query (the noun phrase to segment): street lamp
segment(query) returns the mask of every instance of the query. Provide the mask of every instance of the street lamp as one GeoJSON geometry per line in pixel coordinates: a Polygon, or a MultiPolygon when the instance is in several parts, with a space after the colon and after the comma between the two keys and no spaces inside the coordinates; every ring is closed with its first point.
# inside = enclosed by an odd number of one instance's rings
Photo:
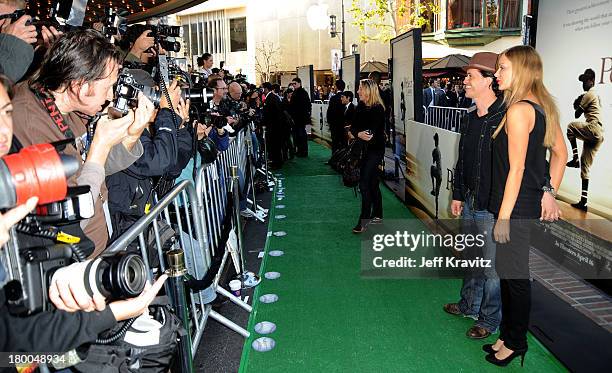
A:
{"type": "Polygon", "coordinates": [[[356,44],[352,44],[351,47],[351,52],[353,55],[358,53],[358,45],[356,44]]]}
{"type": "Polygon", "coordinates": [[[341,39],[342,57],[346,56],[345,51],[345,33],[344,0],[342,0],[341,5],[341,31],[337,31],[337,18],[334,14],[329,16],[330,23],[329,28],[331,37],[334,38],[339,34],[341,34],[341,39]]]}

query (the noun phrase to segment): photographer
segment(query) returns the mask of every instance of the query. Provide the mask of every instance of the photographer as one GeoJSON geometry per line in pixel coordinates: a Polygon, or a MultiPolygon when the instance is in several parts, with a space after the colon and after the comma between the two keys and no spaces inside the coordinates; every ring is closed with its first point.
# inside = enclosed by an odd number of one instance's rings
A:
{"type": "Polygon", "coordinates": [[[47,143],[76,137],[75,144],[65,148],[65,154],[84,159],[76,179],[70,179],[70,185],[89,185],[95,201],[94,217],[81,222],[84,232],[95,244],[94,257],[100,254],[106,247],[108,235],[103,206],[107,200],[103,177],[125,169],[143,155],[143,150],[139,138],[151,115],[153,108],[148,100],[140,99],[136,112],[131,110],[123,118],[112,120],[104,113],[95,126],[86,123],[101,110],[107,100],[113,100],[113,86],[117,78],[121,59],[120,52],[100,34],[92,30],[83,30],[68,33],[57,41],[47,53],[42,65],[30,81],[16,86],[14,104],[18,109],[14,112],[15,136],[22,146],[40,143],[47,143]]]}
{"type": "MultiPolygon", "coordinates": [[[[191,152],[192,136],[184,125],[189,114],[189,100],[186,104],[181,98],[181,90],[176,80],[169,86],[169,94],[172,106],[163,94],[160,103],[160,109],[151,117],[149,128],[144,131],[140,137],[144,150],[144,155],[126,169],[107,177],[106,182],[109,192],[109,207],[113,232],[113,237],[117,237],[127,230],[133,223],[145,214],[146,206],[150,202],[154,186],[153,177],[161,177],[168,173],[178,174],[185,165],[179,162],[179,154],[183,152],[191,152]]],[[[154,85],[153,79],[149,76],[150,81],[146,82],[142,78],[138,78],[139,84],[154,85]]],[[[143,75],[148,75],[143,70],[143,75]]]]}
{"type": "Polygon", "coordinates": [[[15,82],[20,80],[28,71],[38,66],[45,52],[56,39],[63,35],[52,26],[41,26],[39,34],[35,25],[31,24],[32,19],[31,16],[19,12],[25,9],[25,1],[19,0],[0,0],[0,65],[8,78],[15,82]]]}
{"type": "MultiPolygon", "coordinates": [[[[138,316],[144,312],[162,286],[166,278],[165,274],[157,280],[153,286],[146,287],[144,291],[136,298],[112,302],[106,307],[104,299],[94,299],[96,311],[93,302],[86,305],[87,301],[81,300],[81,308],[93,311],[68,312],[61,310],[43,312],[27,317],[17,317],[10,314],[6,305],[4,289],[0,289],[0,351],[25,352],[45,351],[50,352],[65,352],[87,343],[94,342],[100,333],[113,327],[119,321],[138,316]]],[[[0,74],[0,156],[5,156],[11,145],[13,123],[11,114],[13,107],[10,98],[12,92],[7,80],[0,74]]],[[[36,197],[32,197],[24,204],[0,215],[0,244],[4,244],[8,239],[8,229],[35,207],[37,201],[36,197]]],[[[5,268],[0,264],[0,285],[2,285],[6,275],[5,268]]]]}
{"type": "MultiPolygon", "coordinates": [[[[34,57],[34,49],[31,44],[36,43],[37,34],[35,26],[26,24],[32,18],[26,14],[13,22],[11,18],[0,19],[0,66],[9,79],[13,81],[17,81],[23,77],[32,61],[34,57]]],[[[19,9],[25,8],[25,2],[20,0],[0,0],[0,17],[5,17],[10,15],[19,9]]]]}
{"type": "Polygon", "coordinates": [[[212,75],[213,75],[212,67],[214,63],[213,56],[209,53],[204,53],[203,55],[197,58],[198,70],[203,76],[206,80],[207,79],[212,75]]]}
{"type": "MultiPolygon", "coordinates": [[[[228,133],[225,129],[229,120],[227,115],[229,112],[227,100],[224,100],[225,94],[227,87],[223,81],[217,77],[212,76],[209,82],[209,88],[214,89],[214,95],[210,103],[210,123],[199,123],[194,120],[194,124],[198,141],[208,138],[214,143],[216,150],[221,152],[227,150],[229,146],[229,137],[228,133]]],[[[193,152],[188,152],[189,160],[187,165],[183,170],[177,180],[177,182],[184,180],[193,180],[195,176],[195,170],[204,162],[204,158],[200,158],[197,165],[194,163],[193,152]]]]}

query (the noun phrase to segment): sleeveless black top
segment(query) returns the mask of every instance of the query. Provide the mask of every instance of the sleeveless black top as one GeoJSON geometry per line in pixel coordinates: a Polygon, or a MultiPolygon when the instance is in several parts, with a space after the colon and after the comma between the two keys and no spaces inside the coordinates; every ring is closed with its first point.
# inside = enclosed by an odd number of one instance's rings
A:
{"type": "MultiPolygon", "coordinates": [[[[541,214],[541,201],[543,193],[542,188],[545,184],[547,171],[546,158],[546,148],[543,143],[546,130],[546,119],[544,111],[538,104],[527,100],[522,101],[531,104],[535,111],[535,123],[529,137],[523,176],[518,196],[511,215],[512,218],[539,218],[541,214]]],[[[492,182],[489,209],[493,214],[498,214],[502,203],[505,186],[510,168],[508,152],[508,137],[506,131],[502,129],[493,141],[492,148],[492,182]]]]}

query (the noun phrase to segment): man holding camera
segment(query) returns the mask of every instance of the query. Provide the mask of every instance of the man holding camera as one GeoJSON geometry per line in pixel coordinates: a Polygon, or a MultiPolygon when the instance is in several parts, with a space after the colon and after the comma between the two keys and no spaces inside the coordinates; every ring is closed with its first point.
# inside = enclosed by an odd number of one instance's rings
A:
{"type": "Polygon", "coordinates": [[[62,34],[53,27],[42,26],[39,34],[35,26],[31,24],[32,18],[23,11],[26,3],[22,0],[0,0],[0,65],[5,75],[14,82],[19,81],[26,73],[35,56],[35,50],[40,55],[62,34]],[[42,43],[35,48],[34,44],[42,43]],[[45,48],[40,49],[41,45],[45,48]]]}
{"type": "Polygon", "coordinates": [[[65,153],[83,159],[77,178],[69,181],[73,185],[88,185],[95,200],[95,209],[93,218],[81,222],[84,232],[95,244],[94,256],[99,255],[106,247],[108,233],[104,210],[107,194],[103,178],[126,168],[139,158],[143,151],[139,138],[152,113],[153,105],[142,97],[135,112],[131,110],[123,118],[111,120],[105,111],[95,125],[86,122],[102,111],[106,101],[113,99],[113,86],[117,78],[121,60],[121,56],[117,49],[100,34],[92,30],[70,32],[58,40],[47,53],[40,68],[30,81],[16,86],[13,105],[27,109],[14,112],[15,136],[23,146],[75,138],[75,144],[66,147],[65,153]]]}

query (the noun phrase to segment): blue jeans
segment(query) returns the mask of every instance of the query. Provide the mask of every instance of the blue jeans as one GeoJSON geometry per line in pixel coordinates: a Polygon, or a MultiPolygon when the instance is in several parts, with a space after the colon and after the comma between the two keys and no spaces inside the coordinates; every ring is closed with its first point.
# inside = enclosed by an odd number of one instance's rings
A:
{"type": "Polygon", "coordinates": [[[501,302],[500,281],[495,269],[496,244],[493,240],[494,216],[489,212],[485,210],[474,210],[470,204],[471,196],[468,195],[462,211],[462,217],[465,223],[471,223],[475,225],[478,234],[485,232],[485,244],[482,248],[482,257],[486,260],[490,260],[491,268],[486,269],[481,273],[470,273],[463,280],[463,285],[461,291],[461,299],[459,302],[459,309],[465,315],[477,319],[475,325],[482,327],[493,333],[497,331],[501,321],[501,302]]]}

